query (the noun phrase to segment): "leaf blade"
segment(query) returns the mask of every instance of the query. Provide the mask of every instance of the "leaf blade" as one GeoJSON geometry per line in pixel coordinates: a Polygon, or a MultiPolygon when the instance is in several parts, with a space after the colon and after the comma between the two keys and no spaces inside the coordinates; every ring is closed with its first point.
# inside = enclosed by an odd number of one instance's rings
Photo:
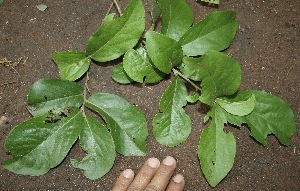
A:
{"type": "Polygon", "coordinates": [[[158,0],[158,4],[160,8],[162,15],[162,26],[161,33],[177,41],[183,36],[185,32],[189,29],[193,22],[193,13],[191,9],[186,3],[184,0],[158,0]]]}
{"type": "Polygon", "coordinates": [[[249,126],[251,130],[251,135],[259,142],[264,145],[267,145],[266,138],[268,135],[273,133],[281,143],[285,145],[289,145],[292,143],[290,138],[294,133],[296,131],[296,127],[294,115],[292,111],[288,105],[284,101],[277,97],[268,93],[261,91],[250,90],[249,92],[253,93],[255,96],[257,101],[253,112],[246,116],[246,122],[249,126]]]}
{"type": "Polygon", "coordinates": [[[108,131],[105,126],[104,126],[98,121],[90,116],[86,116],[85,120],[85,124],[82,131],[80,135],[80,144],[83,150],[87,152],[87,156],[86,156],[80,161],[74,160],[76,159],[71,159],[71,163],[73,167],[78,168],[84,170],[84,175],[88,178],[94,180],[100,178],[106,174],[112,167],[114,163],[116,155],[115,150],[113,139],[111,135],[108,131]]]}
{"type": "Polygon", "coordinates": [[[47,173],[50,169],[59,165],[66,156],[70,149],[77,139],[81,131],[83,122],[81,111],[78,109],[74,108],[73,112],[67,117],[62,119],[58,122],[53,124],[46,123],[47,115],[40,116],[29,120],[15,127],[10,133],[6,141],[5,146],[6,152],[12,152],[13,158],[5,161],[2,165],[4,168],[18,174],[37,176],[47,173]]]}
{"type": "Polygon", "coordinates": [[[210,14],[203,20],[189,29],[182,37],[179,41],[182,46],[183,51],[184,55],[191,56],[195,56],[202,55],[208,50],[213,50],[220,51],[225,49],[229,46],[233,39],[236,33],[238,25],[235,19],[236,12],[231,11],[218,11],[210,14]]]}
{"type": "Polygon", "coordinates": [[[123,63],[119,64],[113,69],[113,70],[111,74],[111,76],[113,79],[115,81],[121,84],[128,84],[134,81],[135,80],[133,80],[128,76],[123,67],[123,63]]]}
{"type": "Polygon", "coordinates": [[[149,83],[154,83],[158,82],[163,79],[164,73],[160,71],[152,65],[145,49],[145,48],[141,47],[135,51],[134,49],[127,51],[123,59],[123,67],[126,73],[129,77],[130,78],[137,82],[142,83],[144,82],[149,83]]]}
{"type": "Polygon", "coordinates": [[[230,99],[226,98],[227,97],[217,98],[216,101],[217,105],[218,104],[229,113],[233,115],[242,116],[244,116],[250,114],[253,110],[255,106],[256,102],[255,103],[255,98],[254,94],[250,94],[250,96],[246,92],[246,94],[242,92],[238,92],[238,93],[234,98],[230,99]]]}
{"type": "Polygon", "coordinates": [[[152,31],[148,31],[146,34],[146,39],[147,41],[146,48],[148,52],[150,58],[155,66],[161,71],[167,74],[171,73],[171,69],[175,66],[179,65],[180,64],[183,57],[183,53],[180,44],[176,41],[164,35],[152,31]]]}
{"type": "Polygon", "coordinates": [[[201,85],[202,87],[202,93],[199,99],[202,102],[211,106],[213,106],[215,98],[222,96],[231,95],[235,93],[238,89],[241,81],[241,71],[240,66],[238,62],[224,54],[216,51],[210,50],[205,53],[201,58],[201,60],[199,64],[201,68],[198,72],[199,77],[202,79],[201,85]]]}
{"type": "Polygon", "coordinates": [[[57,65],[60,73],[61,79],[65,80],[74,81],[78,79],[84,75],[87,71],[90,65],[90,59],[86,56],[84,52],[74,51],[70,52],[57,52],[52,54],[52,58],[57,65]]]}
{"type": "Polygon", "coordinates": [[[115,143],[116,151],[126,156],[144,156],[146,153],[146,145],[145,141],[148,134],[146,120],[144,115],[139,110],[124,99],[116,95],[105,93],[98,93],[93,95],[86,101],[86,106],[100,114],[104,119],[113,137],[115,143]]]}
{"type": "Polygon", "coordinates": [[[208,128],[204,129],[201,135],[198,148],[198,156],[200,161],[200,165],[203,173],[206,179],[212,187],[215,187],[221,180],[227,176],[233,165],[236,152],[236,144],[235,139],[232,133],[227,134],[223,131],[224,125],[227,121],[225,116],[221,111],[220,113],[217,105],[211,112],[212,114],[212,121],[208,128]]]}
{"type": "Polygon", "coordinates": [[[191,120],[182,107],[184,107],[187,103],[186,98],[188,94],[185,86],[181,79],[177,76],[167,88],[162,97],[160,101],[160,112],[154,118],[152,123],[154,136],[159,143],[169,146],[176,146],[180,144],[187,139],[191,131],[191,120]]]}
{"type": "Polygon", "coordinates": [[[145,25],[145,11],[141,0],[131,0],[131,1],[125,10],[123,16],[120,17],[114,20],[110,20],[105,27],[101,27],[95,34],[91,36],[88,42],[86,49],[87,54],[91,56],[91,58],[97,61],[102,62],[113,60],[119,57],[129,50],[133,48],[137,43],[140,37],[144,31],[145,25]]]}
{"type": "Polygon", "coordinates": [[[80,107],[83,103],[83,90],[81,86],[74,82],[63,80],[51,79],[53,80],[41,79],[34,83],[29,92],[27,100],[27,104],[28,104],[27,108],[33,116],[39,116],[44,114],[50,111],[55,112],[59,112],[69,107],[80,107]]]}

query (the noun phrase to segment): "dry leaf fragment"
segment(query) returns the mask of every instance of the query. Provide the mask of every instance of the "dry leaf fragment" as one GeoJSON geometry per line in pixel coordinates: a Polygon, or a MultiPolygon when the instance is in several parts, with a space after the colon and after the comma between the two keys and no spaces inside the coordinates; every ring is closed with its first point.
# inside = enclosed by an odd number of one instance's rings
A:
{"type": "Polygon", "coordinates": [[[43,4],[38,5],[36,7],[41,11],[45,11],[47,9],[47,5],[43,4]]]}

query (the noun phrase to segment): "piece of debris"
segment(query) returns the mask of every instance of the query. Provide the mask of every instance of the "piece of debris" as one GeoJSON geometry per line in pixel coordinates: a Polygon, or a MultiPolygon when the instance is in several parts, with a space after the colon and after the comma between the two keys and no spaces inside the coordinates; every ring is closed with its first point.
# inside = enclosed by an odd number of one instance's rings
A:
{"type": "Polygon", "coordinates": [[[8,119],[6,116],[1,116],[0,121],[0,126],[5,123],[8,119]]]}
{"type": "Polygon", "coordinates": [[[47,9],[47,5],[43,4],[38,5],[36,7],[41,11],[45,11],[47,9]]]}

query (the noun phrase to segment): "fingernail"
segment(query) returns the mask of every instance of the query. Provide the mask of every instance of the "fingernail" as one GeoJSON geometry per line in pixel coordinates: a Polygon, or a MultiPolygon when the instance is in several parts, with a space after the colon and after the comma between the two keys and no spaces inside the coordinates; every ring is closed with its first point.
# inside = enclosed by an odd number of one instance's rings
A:
{"type": "Polygon", "coordinates": [[[127,169],[123,171],[123,176],[128,179],[131,178],[135,177],[134,176],[134,172],[130,169],[127,169]]]}
{"type": "Polygon", "coordinates": [[[184,179],[184,178],[181,174],[177,174],[173,179],[174,182],[177,183],[181,183],[184,179]]]}
{"type": "Polygon", "coordinates": [[[173,166],[176,162],[174,158],[170,156],[168,156],[163,160],[163,164],[167,165],[168,166],[173,166]]]}
{"type": "Polygon", "coordinates": [[[152,168],[158,168],[159,164],[160,166],[160,161],[156,158],[149,158],[147,162],[148,163],[148,167],[149,166],[152,168]]]}

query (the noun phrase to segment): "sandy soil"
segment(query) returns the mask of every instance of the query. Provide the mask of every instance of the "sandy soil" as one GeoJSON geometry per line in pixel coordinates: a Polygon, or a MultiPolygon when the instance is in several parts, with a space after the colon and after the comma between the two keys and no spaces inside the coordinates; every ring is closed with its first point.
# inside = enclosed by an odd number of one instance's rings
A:
{"type": "MultiPolygon", "coordinates": [[[[231,127],[225,129],[234,133],[237,143],[237,152],[233,168],[226,178],[214,189],[209,186],[201,172],[196,152],[201,130],[206,127],[202,124],[204,115],[203,106],[199,104],[186,106],[186,110],[193,120],[193,128],[190,137],[180,146],[173,148],[168,148],[157,143],[152,136],[150,124],[149,129],[150,134],[147,140],[148,153],[146,157],[125,157],[118,154],[114,166],[107,175],[100,179],[92,181],[84,177],[81,171],[70,166],[70,158],[80,158],[84,156],[77,143],[62,164],[43,176],[33,177],[14,174],[0,167],[0,190],[109,190],[112,186],[120,172],[126,168],[139,169],[147,157],[155,156],[161,159],[168,155],[174,156],[178,162],[176,173],[182,173],[186,178],[186,191],[207,190],[283,190],[287,191],[300,190],[300,144],[299,140],[300,120],[300,86],[299,33],[300,3],[294,0],[281,1],[277,0],[223,0],[219,8],[213,8],[201,5],[193,0],[188,0],[196,16],[197,21],[204,18],[208,13],[218,10],[236,10],[240,26],[232,46],[226,51],[240,62],[243,73],[241,89],[251,89],[264,90],[278,96],[288,103],[295,114],[297,129],[296,134],[292,137],[293,145],[286,147],[282,146],[273,135],[268,138],[268,145],[264,147],[253,140],[249,135],[249,129],[245,127],[238,129],[231,127]]],[[[3,144],[11,128],[31,117],[24,104],[29,89],[34,82],[41,78],[59,78],[57,67],[50,58],[51,54],[56,51],[79,50],[84,50],[89,36],[97,30],[112,1],[94,0],[25,1],[7,0],[0,7],[0,60],[12,61],[16,65],[0,65],[0,116],[8,117],[4,124],[0,125],[0,163],[10,156],[4,152],[3,144]],[[42,12],[35,7],[43,2],[49,7],[42,12]]],[[[158,110],[158,105],[160,97],[169,83],[169,78],[156,85],[145,87],[138,85],[119,85],[109,77],[115,63],[104,63],[91,66],[90,82],[89,86],[92,92],[106,92],[118,94],[139,107],[146,115],[149,124],[158,110]]],[[[129,0],[122,0],[119,5],[124,8],[129,0]]],[[[149,12],[150,6],[145,2],[149,12]]]]}

